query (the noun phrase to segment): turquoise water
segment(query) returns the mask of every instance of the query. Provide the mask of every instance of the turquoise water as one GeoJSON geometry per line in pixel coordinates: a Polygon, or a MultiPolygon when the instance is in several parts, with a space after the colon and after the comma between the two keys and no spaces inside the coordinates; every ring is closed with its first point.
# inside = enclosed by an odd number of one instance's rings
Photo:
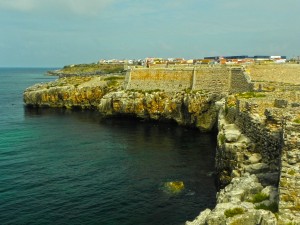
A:
{"type": "Polygon", "coordinates": [[[211,175],[214,169],[215,135],[202,134],[197,131],[177,126],[173,124],[163,124],[122,119],[112,119],[102,120],[96,112],[89,112],[46,109],[40,110],[23,108],[22,93],[25,88],[35,83],[51,81],[56,78],[42,75],[47,69],[2,69],[0,71],[0,119],[0,224],[135,224],[155,224],[171,225],[182,224],[187,220],[193,219],[203,209],[214,206],[216,190],[214,184],[214,179],[211,175]],[[185,188],[182,192],[175,194],[170,192],[164,188],[164,183],[171,181],[184,181],[185,188]]]}

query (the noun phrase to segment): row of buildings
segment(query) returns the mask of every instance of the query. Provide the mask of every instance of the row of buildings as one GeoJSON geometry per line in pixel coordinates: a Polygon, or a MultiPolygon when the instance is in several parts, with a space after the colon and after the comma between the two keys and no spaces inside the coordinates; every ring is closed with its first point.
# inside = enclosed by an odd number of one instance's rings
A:
{"type": "Polygon", "coordinates": [[[286,56],[265,56],[260,55],[256,56],[240,55],[241,56],[226,56],[204,57],[204,58],[201,62],[207,63],[211,63],[211,62],[215,63],[226,64],[237,64],[241,63],[242,64],[261,63],[286,63],[287,58],[286,57],[286,56]]]}
{"type": "Polygon", "coordinates": [[[256,56],[240,55],[238,56],[221,56],[205,57],[202,59],[191,59],[187,60],[183,58],[158,58],[150,57],[143,59],[135,59],[133,60],[129,59],[120,60],[114,59],[106,60],[102,59],[97,63],[104,64],[118,64],[141,65],[146,66],[164,64],[162,65],[183,64],[193,65],[198,64],[227,64],[225,65],[238,64],[267,63],[286,63],[287,59],[286,56],[264,56],[260,55],[256,56]]]}

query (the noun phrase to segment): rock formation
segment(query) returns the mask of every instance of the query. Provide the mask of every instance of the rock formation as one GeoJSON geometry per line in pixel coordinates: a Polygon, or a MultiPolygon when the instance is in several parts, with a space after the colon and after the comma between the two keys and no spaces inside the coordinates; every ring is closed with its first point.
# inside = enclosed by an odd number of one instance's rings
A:
{"type": "MultiPolygon", "coordinates": [[[[117,75],[105,76],[72,76],[62,77],[56,81],[45,84],[37,84],[25,90],[24,95],[24,103],[30,107],[52,107],[89,109],[98,110],[104,116],[131,116],[146,119],[176,121],[178,124],[198,128],[202,131],[211,131],[214,127],[218,128],[218,146],[216,154],[216,168],[217,182],[220,190],[217,196],[217,204],[215,208],[203,211],[194,221],[186,224],[216,225],[223,224],[242,224],[246,225],[259,224],[300,224],[300,125],[300,100],[299,83],[294,84],[295,73],[290,76],[286,71],[299,73],[300,68],[293,65],[276,66],[276,70],[272,66],[268,67],[264,66],[247,67],[246,71],[253,71],[253,78],[260,78],[249,85],[248,75],[244,77],[241,69],[230,70],[230,83],[224,82],[224,74],[217,79],[214,78],[213,70],[209,69],[210,75],[202,81],[211,84],[220,83],[220,77],[227,91],[218,92],[189,88],[174,90],[151,90],[149,85],[159,81],[155,74],[147,71],[146,78],[139,79],[138,70],[133,77],[117,75]],[[244,90],[251,87],[255,88],[250,92],[236,93],[237,90],[244,90]],[[127,88],[142,86],[147,86],[146,90],[127,88]],[[282,77],[278,78],[276,71],[279,71],[279,75],[285,78],[283,83],[282,77]],[[266,69],[266,77],[262,74],[266,69]],[[130,85],[132,79],[135,85],[130,85]]],[[[195,70],[189,70],[193,72],[188,79],[187,86],[195,87],[194,81],[197,77],[195,70]]],[[[171,84],[180,87],[180,80],[184,78],[176,71],[177,80],[171,84]]],[[[170,77],[172,71],[168,70],[167,75],[163,76],[164,83],[169,84],[165,77],[170,77]]],[[[228,71],[222,67],[221,71],[228,71]]]]}

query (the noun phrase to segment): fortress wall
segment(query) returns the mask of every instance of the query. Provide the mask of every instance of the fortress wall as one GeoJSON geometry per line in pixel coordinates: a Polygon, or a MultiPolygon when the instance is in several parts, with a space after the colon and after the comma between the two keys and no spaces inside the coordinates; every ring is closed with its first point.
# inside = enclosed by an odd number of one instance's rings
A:
{"type": "Polygon", "coordinates": [[[195,91],[196,90],[205,90],[207,91],[220,93],[224,92],[228,92],[230,88],[230,82],[229,78],[230,72],[227,68],[215,68],[211,67],[213,68],[197,68],[195,71],[195,82],[193,86],[195,91]]]}
{"type": "Polygon", "coordinates": [[[135,69],[131,70],[130,77],[130,81],[127,85],[127,89],[133,89],[146,90],[144,91],[150,90],[154,90],[158,89],[168,91],[178,91],[191,88],[192,83],[193,69],[187,70],[158,69],[148,69],[135,69]]]}
{"type": "Polygon", "coordinates": [[[244,72],[242,68],[231,69],[227,67],[194,67],[189,68],[134,68],[127,73],[125,80],[125,89],[132,89],[147,91],[152,90],[161,90],[173,92],[189,89],[196,90],[202,90],[217,93],[226,93],[231,92],[233,93],[250,91],[252,87],[250,83],[250,79],[244,72]]]}
{"type": "Polygon", "coordinates": [[[232,68],[231,71],[231,83],[230,92],[233,93],[238,93],[247,92],[251,90],[253,90],[253,84],[251,84],[251,80],[248,74],[246,74],[242,68],[232,68]]]}
{"type": "MultiPolygon", "coordinates": [[[[279,169],[280,161],[281,144],[282,145],[281,139],[282,133],[280,128],[272,130],[259,120],[256,118],[251,116],[247,110],[246,111],[238,110],[235,120],[235,124],[241,129],[242,133],[251,139],[255,145],[254,152],[261,154],[262,158],[262,164],[256,166],[261,167],[258,173],[263,173],[257,177],[263,176],[264,183],[268,185],[277,185],[279,180],[279,176],[280,168],[279,169]]],[[[272,121],[274,127],[280,127],[279,120],[277,125],[275,121],[272,121]]]]}
{"type": "MultiPolygon", "coordinates": [[[[281,220],[285,221],[287,219],[291,220],[295,219],[300,218],[300,162],[300,155],[299,151],[300,147],[300,124],[294,123],[287,123],[284,129],[283,138],[283,145],[281,157],[281,173],[279,185],[279,212],[281,220]]],[[[295,108],[296,113],[299,113],[300,108],[295,108]]]]}
{"type": "Polygon", "coordinates": [[[253,64],[255,65],[251,65],[247,66],[247,69],[250,73],[252,80],[257,81],[282,82],[285,83],[297,84],[300,84],[300,64],[277,64],[265,65],[261,65],[253,64]]]}

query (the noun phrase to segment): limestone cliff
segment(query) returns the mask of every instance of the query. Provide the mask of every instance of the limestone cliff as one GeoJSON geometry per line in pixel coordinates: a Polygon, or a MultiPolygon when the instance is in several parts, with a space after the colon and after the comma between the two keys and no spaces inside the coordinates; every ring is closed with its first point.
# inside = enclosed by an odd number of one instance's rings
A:
{"type": "MultiPolygon", "coordinates": [[[[24,93],[24,101],[27,106],[38,107],[53,107],[91,109],[98,110],[104,116],[132,116],[145,119],[164,120],[173,120],[179,124],[198,128],[203,131],[209,131],[215,126],[218,117],[218,146],[216,154],[216,173],[219,186],[223,188],[217,195],[218,203],[214,210],[205,210],[192,224],[281,224],[300,224],[300,156],[299,152],[300,144],[300,100],[299,85],[295,85],[294,77],[288,73],[295,70],[295,66],[285,65],[280,67],[279,74],[274,73],[273,66],[269,67],[263,79],[252,80],[254,91],[229,95],[238,91],[248,90],[252,85],[237,78],[235,71],[231,70],[230,76],[232,81],[230,85],[235,91],[231,88],[224,92],[218,92],[191,91],[190,83],[183,89],[174,90],[174,84],[170,90],[151,90],[159,79],[156,74],[149,76],[128,76],[112,75],[63,77],[54,82],[35,85],[27,89],[24,93]],[[258,202],[251,202],[255,196],[264,197],[258,202]],[[246,88],[239,88],[244,83],[246,88]],[[285,83],[281,83],[283,76],[285,83]]],[[[265,66],[257,67],[250,68],[250,76],[260,78],[259,70],[264,71],[265,66]]],[[[172,84],[169,77],[165,75],[163,87],[172,84]]],[[[210,83],[201,78],[204,85],[210,83]]],[[[193,82],[197,74],[193,72],[193,82]]],[[[213,74],[211,78],[216,78],[213,74]]]]}
{"type": "Polygon", "coordinates": [[[173,120],[182,125],[196,127],[203,131],[210,131],[216,123],[218,110],[214,103],[220,98],[220,96],[209,94],[203,94],[199,92],[191,93],[180,92],[172,93],[168,93],[160,91],[154,92],[117,91],[119,92],[111,92],[105,95],[98,106],[98,110],[104,115],[110,116],[117,115],[133,115],[140,118],[159,120],[173,120]]]}
{"type": "Polygon", "coordinates": [[[145,119],[162,120],[171,120],[175,121],[179,124],[198,128],[202,131],[210,131],[217,122],[218,108],[214,103],[224,96],[198,91],[193,92],[181,91],[169,93],[162,91],[123,90],[122,85],[124,78],[119,76],[112,76],[108,77],[98,76],[93,77],[64,77],[52,82],[45,84],[38,84],[26,89],[24,93],[24,101],[27,106],[36,107],[55,107],[89,109],[94,109],[99,111],[104,116],[131,116],[145,119]]]}
{"type": "Polygon", "coordinates": [[[78,79],[72,78],[62,78],[54,82],[43,84],[37,84],[33,86],[26,89],[23,96],[24,101],[26,105],[36,107],[56,107],[75,108],[77,107],[85,109],[86,108],[92,108],[98,104],[101,97],[105,94],[107,87],[107,83],[99,78],[97,77],[92,78],[86,77],[78,79]]]}

